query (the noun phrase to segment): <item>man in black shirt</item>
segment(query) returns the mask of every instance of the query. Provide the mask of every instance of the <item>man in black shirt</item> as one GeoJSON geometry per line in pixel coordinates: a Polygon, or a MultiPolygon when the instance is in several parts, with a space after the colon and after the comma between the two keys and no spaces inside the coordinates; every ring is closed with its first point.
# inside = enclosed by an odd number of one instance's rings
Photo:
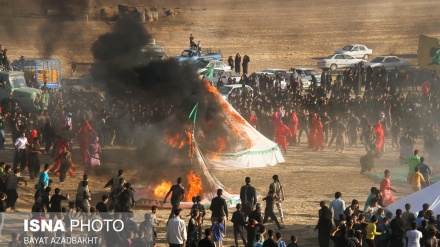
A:
{"type": "Polygon", "coordinates": [[[273,230],[269,230],[268,233],[269,238],[264,241],[263,246],[264,247],[277,247],[278,245],[278,243],[274,240],[275,234],[273,230]]]}
{"type": "Polygon", "coordinates": [[[210,229],[205,229],[205,238],[201,239],[198,243],[198,247],[215,247],[215,246],[211,238],[212,232],[212,230],[210,229]]]}
{"type": "Polygon", "coordinates": [[[109,197],[107,195],[103,195],[102,198],[101,202],[99,202],[96,204],[96,208],[98,211],[100,215],[103,219],[107,219],[109,218],[108,211],[108,205],[107,205],[109,197]]]}
{"type": "Polygon", "coordinates": [[[67,196],[60,195],[60,191],[62,191],[58,188],[55,189],[55,193],[50,199],[50,210],[51,214],[50,215],[51,219],[54,219],[56,215],[59,219],[60,218],[57,213],[60,213],[61,211],[61,202],[64,200],[68,200],[69,198],[69,194],[65,195],[67,196]]]}
{"type": "Polygon", "coordinates": [[[246,222],[245,220],[245,216],[241,209],[242,208],[240,203],[239,202],[236,206],[237,211],[233,213],[231,221],[233,223],[234,237],[235,242],[235,246],[238,247],[238,237],[240,236],[245,246],[246,246],[246,239],[244,233],[244,226],[246,222]]]}
{"type": "Polygon", "coordinates": [[[403,221],[402,216],[402,212],[401,208],[396,210],[396,215],[395,219],[392,220],[390,224],[391,233],[390,240],[390,247],[402,247],[406,246],[406,242],[405,233],[406,232],[404,219],[403,221]]]}
{"type": "MultiPolygon", "coordinates": [[[[222,195],[223,190],[218,188],[217,193],[217,197],[216,197],[212,199],[210,209],[212,212],[211,221],[213,225],[216,222],[218,222],[218,218],[222,217],[224,219],[228,220],[228,208],[225,199],[221,197],[222,195]]],[[[224,220],[223,225],[225,225],[225,221],[224,220]]],[[[226,225],[225,227],[225,233],[226,231],[226,225]]]]}
{"type": "Polygon", "coordinates": [[[183,200],[184,196],[185,193],[184,188],[182,185],[182,179],[180,176],[177,180],[177,184],[172,186],[166,196],[164,200],[164,205],[166,202],[166,200],[171,193],[172,193],[171,199],[171,203],[172,207],[171,212],[169,218],[170,219],[174,217],[174,211],[175,209],[179,209],[181,200],[183,200]]]}
{"type": "Polygon", "coordinates": [[[246,185],[242,186],[240,192],[240,201],[241,199],[243,209],[242,210],[245,216],[245,217],[249,216],[257,202],[257,196],[256,189],[252,186],[250,185],[251,181],[250,177],[246,177],[245,179],[246,185]]]}

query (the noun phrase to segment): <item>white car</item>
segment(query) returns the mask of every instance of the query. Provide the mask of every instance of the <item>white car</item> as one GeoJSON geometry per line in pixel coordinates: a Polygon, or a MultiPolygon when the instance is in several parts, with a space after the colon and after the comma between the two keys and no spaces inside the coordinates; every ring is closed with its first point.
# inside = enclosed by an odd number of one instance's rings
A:
{"type": "Polygon", "coordinates": [[[231,67],[225,64],[221,61],[213,59],[204,58],[200,58],[194,61],[194,63],[199,73],[203,70],[208,69],[213,65],[214,65],[214,69],[229,70],[231,70],[231,67]]]}
{"type": "Polygon", "coordinates": [[[338,69],[343,68],[347,68],[356,67],[359,63],[363,61],[365,64],[366,60],[353,58],[352,56],[343,54],[334,54],[322,60],[318,60],[317,67],[319,69],[335,71],[338,69]]]}
{"type": "Polygon", "coordinates": [[[404,69],[410,66],[409,62],[397,57],[398,56],[378,56],[370,62],[366,63],[365,62],[365,67],[369,67],[373,68],[378,67],[383,67],[387,70],[399,70],[404,69]]]}
{"type": "MultiPolygon", "coordinates": [[[[218,91],[223,98],[228,101],[229,97],[234,97],[237,95],[241,95],[242,91],[242,84],[231,84],[229,85],[225,85],[225,86],[218,89],[218,91]]],[[[246,94],[247,93],[253,92],[253,88],[248,85],[245,85],[246,94]]]]}
{"type": "Polygon", "coordinates": [[[295,68],[295,70],[297,74],[298,79],[300,79],[303,83],[303,87],[304,89],[308,89],[310,87],[312,79],[312,75],[316,78],[317,82],[317,86],[320,86],[321,79],[321,75],[315,70],[311,68],[295,68]]]}
{"type": "MultiPolygon", "coordinates": [[[[209,80],[209,79],[205,77],[206,80],[210,81],[213,86],[216,87],[218,81],[220,77],[225,85],[227,83],[229,78],[233,79],[235,78],[237,83],[240,81],[241,77],[237,72],[230,70],[214,69],[213,73],[213,77],[212,80],[209,80]]],[[[199,72],[199,78],[203,78],[207,70],[208,69],[204,69],[199,72]]]]}
{"type": "Polygon", "coordinates": [[[344,54],[349,55],[355,58],[362,58],[366,60],[371,56],[373,52],[372,49],[367,48],[365,45],[359,44],[350,44],[339,50],[335,51],[335,54],[344,54]]]}

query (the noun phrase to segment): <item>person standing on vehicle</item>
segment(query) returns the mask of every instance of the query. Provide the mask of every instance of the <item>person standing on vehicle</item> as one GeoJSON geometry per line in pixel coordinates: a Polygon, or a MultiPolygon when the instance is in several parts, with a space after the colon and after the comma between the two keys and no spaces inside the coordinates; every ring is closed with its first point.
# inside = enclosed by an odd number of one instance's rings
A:
{"type": "Polygon", "coordinates": [[[235,66],[236,64],[235,69],[235,73],[236,71],[239,75],[240,73],[240,67],[241,61],[241,57],[239,53],[237,53],[235,57],[235,66]]]}
{"type": "Polygon", "coordinates": [[[243,59],[243,64],[242,62],[243,70],[243,74],[247,74],[248,72],[248,64],[250,61],[250,60],[249,56],[245,55],[243,59]]]}
{"type": "Polygon", "coordinates": [[[197,48],[197,52],[200,57],[201,55],[202,47],[200,41],[198,41],[197,48]]]}

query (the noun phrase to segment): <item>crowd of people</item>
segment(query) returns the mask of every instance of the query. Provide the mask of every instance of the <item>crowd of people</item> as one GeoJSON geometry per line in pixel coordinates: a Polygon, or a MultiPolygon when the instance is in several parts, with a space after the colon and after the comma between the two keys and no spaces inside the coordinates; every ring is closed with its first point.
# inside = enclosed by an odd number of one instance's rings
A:
{"type": "MultiPolygon", "coordinates": [[[[313,80],[309,89],[305,90],[294,69],[290,78],[284,78],[278,73],[274,79],[266,75],[247,77],[249,57],[245,56],[242,63],[244,73],[240,83],[251,86],[253,91],[242,90],[240,94],[231,95],[229,101],[246,120],[269,139],[275,140],[283,151],[287,152],[287,145],[300,145],[305,132],[308,146],[316,152],[335,145],[337,151],[344,152],[347,140],[349,147],[364,146],[367,155],[382,156],[387,152],[385,145],[386,138],[391,138],[392,148],[400,150],[398,160],[409,165],[408,180],[415,191],[429,185],[430,168],[414,149],[419,136],[423,137],[425,151],[431,161],[438,157],[440,109],[438,75],[429,71],[413,71],[399,72],[365,68],[363,64],[339,73],[334,81],[331,73],[323,72],[320,82],[313,80]],[[286,89],[281,88],[281,80],[289,81],[286,89]]],[[[60,182],[64,182],[68,174],[72,177],[77,166],[73,161],[77,161],[89,169],[99,169],[101,147],[117,145],[135,145],[140,142],[138,134],[142,126],[159,122],[171,113],[172,107],[162,100],[147,104],[135,98],[112,98],[104,100],[96,95],[74,91],[60,91],[43,87],[42,97],[35,102],[36,114],[23,112],[18,105],[9,105],[1,109],[0,126],[0,153],[6,141],[5,132],[11,133],[11,142],[16,149],[13,165],[1,164],[0,211],[14,210],[18,195],[17,191],[18,185],[29,182],[20,175],[28,167],[30,181],[38,179],[32,211],[38,213],[41,221],[45,212],[56,212],[55,217],[68,220],[72,217],[95,217],[98,211],[102,217],[121,218],[120,212],[131,213],[133,202],[133,187],[124,179],[122,170],[104,186],[111,187],[110,194],[102,196],[102,201],[95,207],[90,207],[89,175],[85,174],[79,184],[75,200],[66,207],[61,207],[61,201],[69,199],[69,195],[63,196],[59,187],[52,196],[50,172],[58,176],[60,182]],[[40,173],[40,154],[49,155],[54,162],[53,166],[46,164],[40,173]],[[81,158],[72,158],[72,144],[79,143],[81,158]],[[112,211],[116,212],[111,216],[105,214],[112,211]],[[86,214],[73,214],[75,210],[86,214]]],[[[336,199],[327,208],[322,201],[317,228],[321,246],[328,246],[329,239],[333,239],[338,247],[353,241],[356,247],[366,243],[370,246],[384,246],[386,231],[390,242],[412,240],[418,226],[424,235],[418,239],[424,243],[433,242],[430,229],[435,227],[435,216],[426,208],[419,218],[426,219],[425,223],[407,220],[402,224],[399,211],[395,212],[397,218],[391,219],[381,207],[393,202],[388,170],[379,190],[375,187],[362,214],[356,206],[356,199],[348,209],[341,201],[341,193],[335,193],[336,199]],[[376,223],[385,230],[378,241],[373,237],[381,232],[376,230],[376,223]],[[330,215],[332,208],[334,220],[333,229],[330,215]]],[[[255,189],[250,184],[250,178],[245,178],[246,185],[241,190],[241,204],[236,205],[237,210],[231,217],[236,247],[241,239],[246,246],[283,246],[282,234],[266,229],[265,224],[270,217],[280,230],[284,228],[281,224],[284,220],[282,205],[284,193],[277,175],[264,198],[266,204],[262,218],[262,205],[257,202],[255,189]],[[276,205],[279,212],[279,222],[274,210],[276,205]]],[[[220,246],[228,217],[228,209],[219,189],[211,205],[211,228],[204,230],[206,238],[202,238],[203,217],[206,213],[200,199],[196,197],[188,226],[182,225],[180,205],[184,192],[181,179],[170,189],[172,209],[166,237],[171,246],[180,246],[186,241],[188,246],[214,246],[220,246]]],[[[120,234],[110,234],[103,238],[108,246],[129,243],[133,246],[154,246],[155,235],[154,230],[155,218],[158,208],[154,207],[146,216],[144,225],[120,234]],[[136,239],[140,239],[142,245],[134,245],[136,239]],[[134,238],[135,232],[140,238],[134,238]]],[[[241,56],[237,53],[234,62],[240,73],[241,56]]],[[[290,247],[296,246],[297,237],[292,235],[290,247]]],[[[129,221],[133,217],[126,217],[124,221],[129,221]]]]}
{"type": "Polygon", "coordinates": [[[404,160],[412,155],[412,150],[419,136],[423,136],[424,150],[433,161],[439,155],[435,151],[439,146],[439,139],[440,103],[438,99],[440,88],[438,84],[439,77],[434,71],[411,71],[401,72],[367,68],[362,63],[361,66],[340,72],[334,80],[331,74],[327,72],[322,72],[320,84],[315,79],[307,90],[303,90],[302,83],[294,69],[289,79],[286,90],[281,89],[281,80],[287,80],[278,73],[275,78],[265,74],[260,76],[242,77],[240,84],[252,86],[253,90],[247,90],[244,85],[240,93],[230,94],[229,101],[246,120],[269,139],[275,140],[285,152],[287,145],[301,145],[302,134],[306,134],[307,143],[310,148],[318,151],[335,144],[338,151],[344,152],[346,146],[357,147],[360,143],[364,146],[367,153],[373,153],[380,157],[387,152],[385,145],[386,139],[392,139],[392,149],[400,149],[399,160],[404,160]],[[361,88],[365,89],[362,93],[361,88]]]}

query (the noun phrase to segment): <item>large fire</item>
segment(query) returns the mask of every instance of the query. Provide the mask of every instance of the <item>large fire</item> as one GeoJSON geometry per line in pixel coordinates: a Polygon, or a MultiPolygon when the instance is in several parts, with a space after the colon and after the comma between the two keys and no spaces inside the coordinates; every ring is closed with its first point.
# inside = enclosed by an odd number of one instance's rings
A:
{"type": "Polygon", "coordinates": [[[173,133],[175,134],[167,135],[166,140],[169,145],[174,148],[181,149],[186,146],[190,147],[188,149],[188,156],[191,157],[194,151],[194,147],[191,145],[193,141],[192,138],[192,133],[190,129],[189,127],[186,131],[185,129],[185,134],[183,135],[178,132],[173,133]]]}
{"type": "Polygon", "coordinates": [[[187,182],[189,186],[188,192],[186,194],[186,201],[190,202],[192,201],[192,197],[194,197],[198,195],[202,196],[201,193],[202,191],[203,193],[203,185],[200,176],[191,170],[190,171],[187,176],[187,182]]]}
{"type": "Polygon", "coordinates": [[[246,132],[238,128],[237,125],[244,125],[246,124],[246,120],[241,116],[237,113],[231,110],[228,105],[221,97],[218,93],[216,88],[211,85],[208,81],[204,80],[203,81],[204,85],[208,91],[209,92],[213,94],[218,100],[220,103],[222,108],[227,114],[230,118],[231,120],[228,126],[234,133],[238,138],[243,137],[246,141],[247,147],[250,148],[252,147],[252,142],[250,138],[246,132]]]}
{"type": "Polygon", "coordinates": [[[154,195],[160,198],[164,198],[170,189],[172,185],[172,183],[168,181],[162,181],[162,183],[155,188],[154,189],[154,195]]]}

